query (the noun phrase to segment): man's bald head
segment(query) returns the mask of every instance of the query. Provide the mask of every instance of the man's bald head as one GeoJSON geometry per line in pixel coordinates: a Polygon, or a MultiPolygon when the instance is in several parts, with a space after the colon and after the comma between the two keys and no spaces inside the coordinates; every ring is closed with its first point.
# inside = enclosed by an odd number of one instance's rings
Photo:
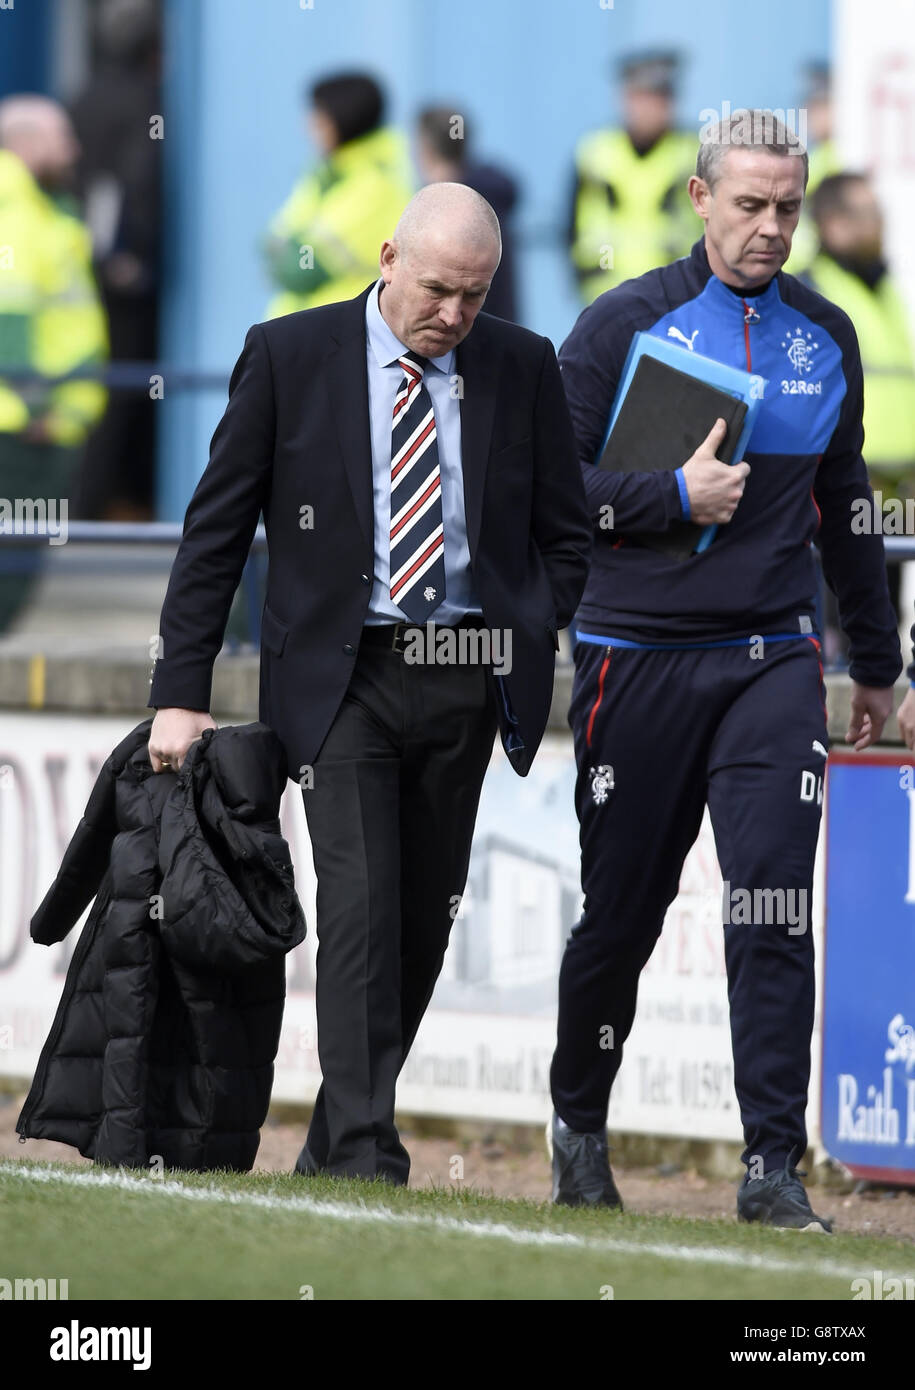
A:
{"type": "Polygon", "coordinates": [[[426,185],[407,204],[390,239],[382,245],[380,263],[384,286],[380,301],[382,315],[405,346],[432,358],[444,355],[465,338],[482,306],[501,257],[501,234],[498,219],[488,202],[474,190],[462,184],[443,182],[426,185]]]}
{"type": "Polygon", "coordinates": [[[488,252],[494,250],[498,261],[501,257],[501,231],[497,216],[488,202],[476,191],[461,183],[437,182],[420,189],[410,200],[397,223],[392,240],[403,257],[431,242],[448,242],[488,252]]]}
{"type": "Polygon", "coordinates": [[[0,146],[10,151],[22,160],[39,183],[52,188],[63,181],[79,157],[80,151],[69,117],[61,105],[49,98],[36,94],[19,94],[0,100],[0,146]]]}

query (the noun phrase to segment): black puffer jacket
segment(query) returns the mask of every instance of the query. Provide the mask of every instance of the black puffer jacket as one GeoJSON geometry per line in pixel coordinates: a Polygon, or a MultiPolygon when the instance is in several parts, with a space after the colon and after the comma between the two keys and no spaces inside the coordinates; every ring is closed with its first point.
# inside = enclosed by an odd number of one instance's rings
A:
{"type": "Polygon", "coordinates": [[[54,883],[30,922],[32,940],[49,946],[63,938],[96,896],[73,955],[59,1006],[16,1128],[21,1136],[66,1142],[96,1161],[142,1167],[159,1154],[167,1167],[251,1169],[269,1102],[285,996],[285,954],[304,939],[306,930],[288,848],[279,830],[278,808],[288,774],[282,744],[262,722],[207,731],[192,745],[180,772],[153,773],[147,754],[151,717],[136,727],[106,759],[54,883]]]}

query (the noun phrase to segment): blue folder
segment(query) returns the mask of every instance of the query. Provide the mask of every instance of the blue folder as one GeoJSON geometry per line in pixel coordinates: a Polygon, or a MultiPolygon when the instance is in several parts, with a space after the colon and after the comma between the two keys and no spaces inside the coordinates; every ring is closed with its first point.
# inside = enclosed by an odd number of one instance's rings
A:
{"type": "MultiPolygon", "coordinates": [[[[601,458],[640,359],[646,355],[656,358],[674,369],[686,373],[743,401],[746,406],[745,420],[733,457],[737,462],[743,458],[760,408],[767,381],[760,376],[692,351],[685,345],[642,331],[634,335],[625,362],[604,438],[596,456],[596,461],[601,458]]],[[[717,525],[706,526],[694,551],[699,554],[709,546],[716,532],[717,525]]]]}

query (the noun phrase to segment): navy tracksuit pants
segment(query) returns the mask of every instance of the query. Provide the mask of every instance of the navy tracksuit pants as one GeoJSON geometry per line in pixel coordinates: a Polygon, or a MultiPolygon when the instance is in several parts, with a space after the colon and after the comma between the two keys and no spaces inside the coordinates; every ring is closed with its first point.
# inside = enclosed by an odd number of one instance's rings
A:
{"type": "Polygon", "coordinates": [[[561,964],[557,1045],[550,1073],[555,1111],[574,1131],[599,1131],[606,1125],[610,1092],[634,1018],[639,974],[651,954],[708,803],[723,878],[731,890],[725,946],[735,1083],[745,1135],[744,1163],[754,1165],[753,1176],[801,1159],[807,1144],[805,1120],[815,988],[810,904],[828,742],[819,643],[809,637],[700,650],[632,648],[578,641],[570,715],[578,772],[576,790],[582,861],[583,915],[570,934],[561,964]]]}

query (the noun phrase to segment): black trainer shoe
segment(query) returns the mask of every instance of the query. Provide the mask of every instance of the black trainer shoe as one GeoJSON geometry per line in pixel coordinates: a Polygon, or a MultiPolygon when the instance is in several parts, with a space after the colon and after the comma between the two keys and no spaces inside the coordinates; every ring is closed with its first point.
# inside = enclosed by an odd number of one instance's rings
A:
{"type": "Polygon", "coordinates": [[[807,1173],[789,1166],[787,1161],[783,1169],[768,1172],[761,1178],[744,1181],[737,1194],[737,1206],[738,1220],[797,1230],[831,1233],[833,1224],[827,1219],[817,1215],[812,1211],[806,1191],[800,1179],[807,1173]]]}
{"type": "Polygon", "coordinates": [[[552,1199],[554,1203],[573,1207],[586,1206],[601,1206],[623,1210],[623,1205],[611,1172],[606,1130],[595,1133],[578,1133],[568,1129],[554,1112],[548,1131],[548,1145],[552,1161],[553,1185],[552,1199]]]}

